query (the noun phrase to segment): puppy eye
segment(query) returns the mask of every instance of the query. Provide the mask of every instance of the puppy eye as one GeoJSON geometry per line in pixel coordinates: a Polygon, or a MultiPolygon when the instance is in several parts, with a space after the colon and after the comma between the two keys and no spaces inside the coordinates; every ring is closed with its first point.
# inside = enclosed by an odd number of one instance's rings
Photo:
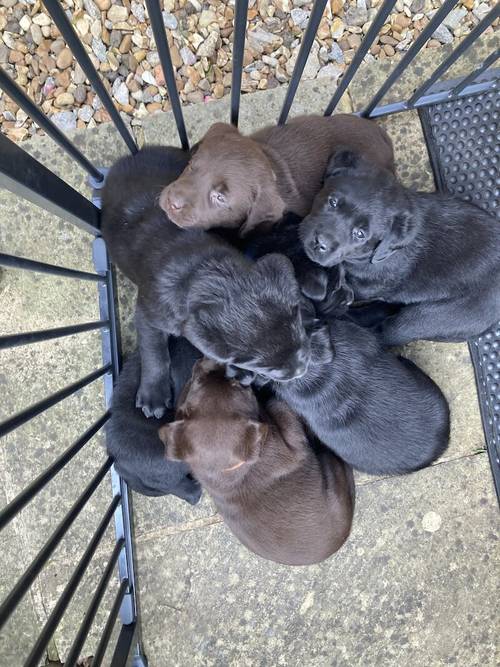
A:
{"type": "Polygon", "coordinates": [[[338,198],[333,196],[329,196],[328,201],[330,208],[336,208],[338,205],[338,198]]]}
{"type": "Polygon", "coordinates": [[[210,195],[211,200],[213,204],[220,205],[225,205],[227,201],[226,195],[222,192],[217,190],[213,190],[210,195]]]}
{"type": "Polygon", "coordinates": [[[355,240],[363,240],[367,237],[365,233],[362,229],[358,228],[354,228],[352,233],[355,240]]]}

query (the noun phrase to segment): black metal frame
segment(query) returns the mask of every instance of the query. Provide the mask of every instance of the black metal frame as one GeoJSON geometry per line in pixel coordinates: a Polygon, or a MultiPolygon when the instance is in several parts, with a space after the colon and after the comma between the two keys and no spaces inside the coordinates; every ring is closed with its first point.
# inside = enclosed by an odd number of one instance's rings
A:
{"type": "MultiPolygon", "coordinates": [[[[93,330],[101,330],[103,364],[101,368],[6,420],[0,424],[0,437],[20,426],[80,389],[102,377],[104,381],[106,404],[109,409],[113,384],[119,372],[120,358],[115,307],[113,275],[103,240],[99,236],[99,196],[91,202],[0,133],[0,185],[65,220],[73,223],[96,237],[93,243],[95,274],[0,253],[0,266],[97,283],[100,312],[99,321],[42,331],[0,336],[0,350],[93,330]]],[[[25,665],[37,665],[78,586],[113,515],[115,523],[116,543],[72,647],[66,665],[74,665],[117,563],[120,583],[96,652],[95,665],[100,664],[107,648],[115,622],[120,616],[122,627],[112,658],[112,665],[124,665],[131,656],[136,667],[147,664],[140,644],[130,511],[127,485],[114,470],[111,459],[107,459],[7,597],[0,606],[0,626],[4,624],[50,557],[68,528],[110,470],[112,490],[112,499],[67,585],[44,627],[25,665]]],[[[456,4],[456,0],[445,0],[428,25],[401,58],[382,86],[359,115],[374,118],[430,105],[447,98],[469,96],[493,86],[492,80],[480,81],[480,75],[494,64],[500,54],[496,49],[475,71],[458,81],[451,90],[433,85],[500,14],[498,3],[407,100],[381,105],[383,98],[417,55],[436,28],[456,4]]],[[[137,152],[137,145],[119,113],[58,0],[44,0],[45,6],[109,114],[117,130],[131,152],[137,152]]],[[[97,188],[102,185],[105,171],[93,165],[72,142],[41,112],[33,101],[0,69],[0,87],[90,175],[92,184],[97,188]]],[[[106,412],[22,492],[0,511],[0,530],[4,528],[73,458],[105,424],[110,412],[106,412]]],[[[181,146],[187,150],[189,143],[161,12],[159,0],[145,0],[163,70],[181,146]]],[[[233,68],[230,107],[230,122],[238,126],[243,55],[245,41],[248,0],[236,0],[233,43],[233,68]]],[[[315,0],[299,53],[278,120],[279,124],[286,123],[327,0],[315,0]]],[[[325,111],[325,116],[333,113],[397,0],[384,0],[350,65],[343,75],[325,111]]]]}

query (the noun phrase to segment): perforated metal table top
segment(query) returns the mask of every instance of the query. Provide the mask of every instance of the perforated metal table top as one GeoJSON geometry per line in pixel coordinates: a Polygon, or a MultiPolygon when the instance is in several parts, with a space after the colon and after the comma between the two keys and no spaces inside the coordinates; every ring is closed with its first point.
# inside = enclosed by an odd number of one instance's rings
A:
{"type": "MultiPolygon", "coordinates": [[[[471,201],[498,218],[500,222],[500,80],[498,78],[491,90],[472,97],[466,97],[437,104],[421,110],[420,115],[438,189],[447,190],[458,197],[471,201]]],[[[489,331],[468,342],[475,371],[484,430],[497,491],[500,499],[500,320],[489,331]]]]}

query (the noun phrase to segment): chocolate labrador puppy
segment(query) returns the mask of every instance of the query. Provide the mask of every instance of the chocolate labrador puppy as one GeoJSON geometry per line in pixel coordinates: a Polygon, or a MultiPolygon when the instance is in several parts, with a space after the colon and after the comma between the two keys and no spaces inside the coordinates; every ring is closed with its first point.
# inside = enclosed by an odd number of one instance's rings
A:
{"type": "Polygon", "coordinates": [[[284,401],[305,421],[320,440],[351,466],[371,474],[396,474],[407,473],[427,466],[439,457],[447,447],[449,435],[449,409],[445,398],[434,382],[410,361],[384,350],[373,333],[347,320],[337,319],[327,326],[321,325],[312,335],[312,356],[307,373],[302,378],[288,382],[274,382],[272,386],[278,398],[284,401]]]}
{"type": "Polygon", "coordinates": [[[311,445],[301,422],[286,405],[273,399],[260,406],[252,390],[224,377],[224,369],[210,361],[197,362],[191,382],[177,411],[176,421],[161,428],[159,434],[165,444],[167,460],[186,462],[211,496],[228,527],[247,548],[265,558],[288,565],[305,565],[317,563],[327,558],[340,548],[350,533],[354,505],[354,486],[351,469],[326,448],[311,445]]]}
{"type": "Polygon", "coordinates": [[[342,145],[362,153],[380,167],[393,169],[393,153],[391,141],[386,132],[373,121],[346,114],[340,114],[329,117],[311,115],[294,118],[287,125],[267,127],[249,136],[244,136],[232,125],[217,122],[209,129],[182,175],[162,191],[160,205],[174,223],[182,227],[199,228],[227,227],[238,228],[243,235],[262,222],[274,223],[281,218],[285,210],[304,216],[309,212],[313,199],[321,187],[325,168],[332,153],[342,145]]]}
{"type": "Polygon", "coordinates": [[[397,313],[384,320],[380,326],[382,338],[387,345],[401,345],[413,340],[464,341],[483,332],[500,318],[500,223],[491,216],[474,205],[442,193],[415,192],[401,185],[389,170],[376,168],[362,157],[351,152],[343,151],[332,158],[326,172],[325,185],[315,200],[310,215],[302,222],[300,232],[306,252],[310,259],[325,267],[345,266],[346,280],[354,291],[356,299],[365,300],[377,298],[390,303],[404,304],[397,313]]]}
{"type": "MultiPolygon", "coordinates": [[[[148,419],[135,405],[136,395],[140,380],[140,359],[137,351],[126,360],[113,392],[111,409],[112,415],[106,427],[106,442],[108,454],[114,459],[115,468],[133,490],[146,496],[157,496],[172,494],[195,505],[201,497],[201,486],[191,476],[189,467],[183,462],[166,461],[164,454],[164,446],[158,436],[158,428],[174,418],[174,411],[169,409],[162,420],[148,419]]],[[[170,338],[170,354],[172,362],[172,379],[174,387],[174,398],[177,400],[185,385],[190,379],[194,363],[202,355],[185,340],[170,338]]]]}
{"type": "Polygon", "coordinates": [[[170,334],[185,337],[209,358],[275,379],[294,378],[306,372],[310,348],[301,317],[300,307],[301,297],[290,260],[280,255],[268,255],[255,263],[246,259],[239,251],[215,236],[199,230],[184,230],[171,223],[156,203],[163,185],[178,176],[187,163],[187,155],[179,149],[152,147],[121,159],[110,169],[103,191],[102,233],[114,262],[138,287],[136,319],[141,359],[141,381],[137,396],[137,404],[147,416],[162,417],[166,406],[171,406],[170,363],[167,341],[170,334]]]}

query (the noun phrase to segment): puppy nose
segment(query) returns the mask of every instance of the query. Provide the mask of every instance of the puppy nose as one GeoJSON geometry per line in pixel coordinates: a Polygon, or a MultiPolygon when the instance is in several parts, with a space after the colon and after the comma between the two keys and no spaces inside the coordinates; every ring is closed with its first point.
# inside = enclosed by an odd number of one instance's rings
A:
{"type": "Polygon", "coordinates": [[[321,253],[327,252],[329,248],[328,240],[326,236],[320,233],[316,233],[314,237],[314,245],[315,249],[321,253]]]}
{"type": "Polygon", "coordinates": [[[182,197],[182,196],[176,193],[170,193],[168,197],[168,203],[171,208],[178,211],[185,207],[185,201],[182,197]]]}

